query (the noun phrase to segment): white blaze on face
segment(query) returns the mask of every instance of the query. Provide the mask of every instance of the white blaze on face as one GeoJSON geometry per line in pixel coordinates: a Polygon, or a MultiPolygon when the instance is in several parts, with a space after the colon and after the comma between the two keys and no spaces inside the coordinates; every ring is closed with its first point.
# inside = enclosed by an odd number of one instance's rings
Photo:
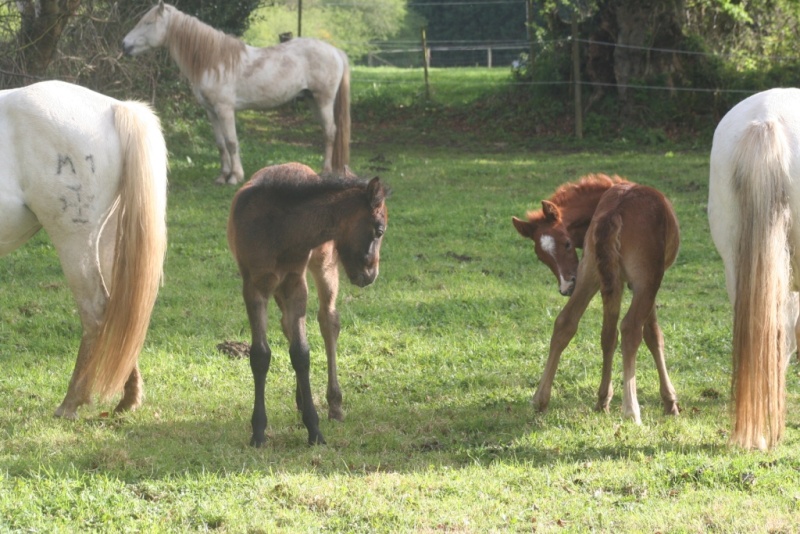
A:
{"type": "MultiPolygon", "coordinates": [[[[556,246],[555,239],[549,235],[542,235],[540,239],[540,245],[543,251],[551,255],[556,262],[556,266],[558,267],[556,252],[556,246]]],[[[574,282],[565,279],[559,269],[558,275],[559,283],[559,289],[561,293],[567,295],[571,290],[574,282]]]]}
{"type": "Polygon", "coordinates": [[[548,235],[543,235],[540,239],[540,245],[543,251],[547,252],[549,254],[555,259],[555,251],[556,253],[555,241],[553,237],[548,235]]]}

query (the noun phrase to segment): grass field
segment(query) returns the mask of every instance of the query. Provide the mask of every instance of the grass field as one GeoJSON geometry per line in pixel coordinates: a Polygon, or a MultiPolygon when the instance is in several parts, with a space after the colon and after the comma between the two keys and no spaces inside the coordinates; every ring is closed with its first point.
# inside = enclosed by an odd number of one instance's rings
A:
{"type": "MultiPolygon", "coordinates": [[[[794,361],[788,371],[788,427],[784,441],[770,454],[729,448],[730,314],[720,261],[711,243],[706,217],[709,140],[698,140],[698,149],[570,143],[542,150],[540,140],[487,134],[427,118],[412,122],[402,108],[366,121],[381,105],[401,99],[383,77],[368,90],[386,93],[358,107],[368,87],[355,71],[353,168],[363,176],[379,175],[393,187],[379,280],[362,290],[341,282],[339,368],[347,420],[320,425],[329,445],[310,448],[294,406],[294,378],[273,305],[270,336],[274,357],[267,386],[268,441],[264,449],[249,448],[252,380],[247,358],[231,358],[216,349],[224,341],[250,341],[239,278],[225,241],[225,223],[234,188],[212,185],[218,165],[209,126],[197,109],[164,112],[171,157],[167,273],[140,361],[147,399],[141,410],[123,417],[104,417],[112,403],[84,407],[80,421],[62,421],[51,416],[65,392],[80,338],[80,324],[53,247],[43,233],[0,263],[0,531],[439,532],[795,532],[800,530],[800,418],[797,414],[800,374],[794,361]],[[600,303],[593,301],[561,363],[548,413],[534,412],[529,402],[546,359],[553,320],[565,302],[550,271],[536,261],[532,246],[516,234],[509,219],[535,207],[559,185],[589,172],[616,173],[663,190],[675,205],[682,228],[682,249],[659,294],[659,315],[666,339],[667,364],[683,410],[678,418],[662,416],[656,372],[648,352],[640,350],[637,378],[644,425],[638,427],[620,417],[621,363],[615,360],[612,414],[593,412],[600,370],[600,303]]],[[[304,112],[284,111],[267,114],[245,113],[238,118],[245,170],[248,174],[267,164],[298,160],[318,169],[322,150],[317,128],[304,112]]],[[[313,386],[319,413],[325,415],[325,362],[313,298],[308,306],[313,386]]],[[[482,98],[477,86],[466,100],[482,98]]],[[[407,105],[422,108],[413,94],[407,105]]]]}

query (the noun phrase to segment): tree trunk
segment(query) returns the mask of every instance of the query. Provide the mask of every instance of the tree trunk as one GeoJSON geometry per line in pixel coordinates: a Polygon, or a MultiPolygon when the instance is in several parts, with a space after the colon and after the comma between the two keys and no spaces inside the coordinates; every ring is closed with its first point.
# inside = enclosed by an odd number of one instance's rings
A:
{"type": "Polygon", "coordinates": [[[675,81],[674,76],[680,71],[680,57],[673,52],[666,51],[680,48],[680,44],[683,37],[683,25],[685,17],[685,0],[608,0],[600,4],[602,25],[614,36],[615,45],[613,57],[613,69],[623,115],[631,115],[632,103],[630,85],[637,82],[641,83],[657,77],[666,79],[668,85],[672,85],[675,81]]]}
{"type": "Polygon", "coordinates": [[[23,0],[17,2],[22,18],[21,25],[18,36],[17,68],[24,74],[32,76],[42,76],[54,58],[58,43],[64,29],[70,18],[80,5],[80,0],[23,0]]]}

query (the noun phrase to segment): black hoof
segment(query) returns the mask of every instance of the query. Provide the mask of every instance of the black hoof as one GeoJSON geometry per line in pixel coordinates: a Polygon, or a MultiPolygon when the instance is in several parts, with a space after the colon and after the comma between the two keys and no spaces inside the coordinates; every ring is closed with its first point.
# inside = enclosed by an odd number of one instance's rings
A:
{"type": "Polygon", "coordinates": [[[325,439],[324,438],[321,433],[319,433],[315,436],[309,436],[308,443],[313,446],[314,445],[325,445],[326,443],[325,439]]]}
{"type": "Polygon", "coordinates": [[[250,442],[250,446],[257,448],[259,448],[263,446],[266,442],[266,438],[262,436],[257,438],[254,434],[251,438],[250,442]]]}

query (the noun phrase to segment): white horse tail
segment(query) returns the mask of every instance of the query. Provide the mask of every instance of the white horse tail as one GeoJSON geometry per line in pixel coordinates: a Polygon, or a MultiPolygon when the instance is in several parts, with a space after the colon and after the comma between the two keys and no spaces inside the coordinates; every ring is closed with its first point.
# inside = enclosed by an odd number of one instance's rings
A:
{"type": "Polygon", "coordinates": [[[342,175],[345,175],[345,166],[349,165],[350,151],[351,121],[350,114],[350,71],[347,56],[342,52],[344,64],[344,71],[337,92],[336,99],[334,103],[334,118],[336,129],[331,163],[333,171],[342,175]]]}
{"type": "Polygon", "coordinates": [[[107,305],[97,339],[90,349],[84,373],[91,389],[105,399],[121,390],[136,364],[149,325],[151,314],[162,278],[166,243],[167,152],[159,120],[146,104],[125,101],[114,106],[114,120],[121,147],[121,175],[119,183],[119,198],[116,210],[117,228],[112,277],[107,305]]]}
{"type": "Polygon", "coordinates": [[[791,272],[788,238],[790,215],[788,202],[789,180],[789,147],[783,125],[777,121],[754,121],[748,126],[739,142],[733,164],[732,186],[739,204],[739,237],[734,259],[736,270],[736,295],[734,307],[733,341],[732,407],[733,429],[730,441],[745,448],[771,448],[781,439],[785,426],[785,382],[783,361],[787,345],[787,333],[785,315],[791,289],[791,272]]]}

